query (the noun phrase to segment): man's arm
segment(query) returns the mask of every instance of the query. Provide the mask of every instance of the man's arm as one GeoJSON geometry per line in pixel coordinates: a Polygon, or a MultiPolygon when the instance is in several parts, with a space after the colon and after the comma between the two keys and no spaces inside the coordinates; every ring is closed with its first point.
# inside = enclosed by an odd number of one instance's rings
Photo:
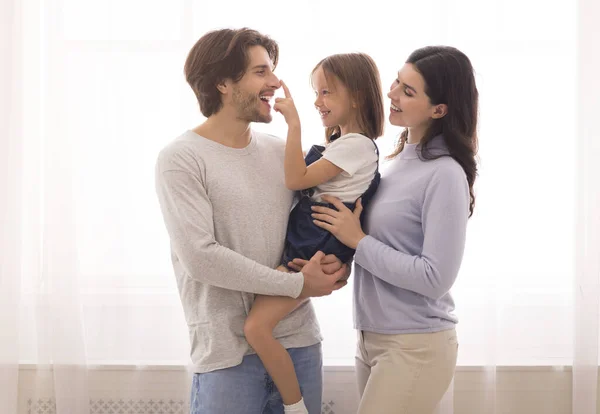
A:
{"type": "Polygon", "coordinates": [[[188,276],[196,281],[227,289],[266,295],[288,296],[294,298],[298,297],[303,290],[304,278],[301,273],[286,273],[275,270],[251,260],[236,252],[221,245],[215,241],[212,205],[200,178],[190,172],[181,170],[157,170],[156,188],[164,220],[171,242],[172,247],[188,276]]]}

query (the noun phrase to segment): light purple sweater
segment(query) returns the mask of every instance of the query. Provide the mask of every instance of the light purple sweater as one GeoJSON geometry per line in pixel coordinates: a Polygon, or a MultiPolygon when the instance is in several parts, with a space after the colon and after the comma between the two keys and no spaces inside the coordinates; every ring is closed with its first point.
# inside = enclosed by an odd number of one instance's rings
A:
{"type": "MultiPolygon", "coordinates": [[[[402,152],[385,166],[379,188],[367,211],[364,233],[369,235],[362,239],[357,248],[355,257],[354,302],[354,315],[355,327],[360,330],[388,334],[434,332],[453,328],[458,319],[453,315],[454,303],[449,291],[456,279],[462,260],[469,209],[469,189],[464,171],[454,159],[446,156],[430,161],[419,159],[417,144],[407,144],[402,152]]],[[[434,153],[447,152],[443,139],[440,135],[432,141],[434,153]]]]}

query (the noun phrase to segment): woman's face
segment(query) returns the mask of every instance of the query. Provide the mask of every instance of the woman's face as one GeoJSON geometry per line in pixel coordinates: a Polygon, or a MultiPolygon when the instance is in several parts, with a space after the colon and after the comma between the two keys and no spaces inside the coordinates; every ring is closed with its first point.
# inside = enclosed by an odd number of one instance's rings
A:
{"type": "Polygon", "coordinates": [[[415,68],[412,64],[408,63],[402,67],[393,83],[387,96],[391,99],[391,105],[389,119],[392,125],[410,128],[421,128],[426,126],[430,123],[435,111],[435,106],[432,105],[429,98],[425,92],[425,82],[423,77],[415,68]]]}

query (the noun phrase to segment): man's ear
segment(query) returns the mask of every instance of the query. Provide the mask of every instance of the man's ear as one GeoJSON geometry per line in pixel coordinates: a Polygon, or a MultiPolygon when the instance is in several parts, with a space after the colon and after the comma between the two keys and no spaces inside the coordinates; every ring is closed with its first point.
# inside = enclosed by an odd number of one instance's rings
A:
{"type": "Polygon", "coordinates": [[[217,84],[217,89],[218,89],[220,93],[226,95],[229,90],[229,84],[226,79],[217,84]]]}

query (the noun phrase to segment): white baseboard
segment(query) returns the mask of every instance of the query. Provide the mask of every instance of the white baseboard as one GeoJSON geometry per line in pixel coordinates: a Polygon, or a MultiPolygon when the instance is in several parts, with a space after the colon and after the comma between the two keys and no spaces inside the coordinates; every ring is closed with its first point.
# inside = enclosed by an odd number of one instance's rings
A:
{"type": "MultiPolygon", "coordinates": [[[[495,408],[494,414],[574,414],[571,409],[572,377],[570,368],[534,367],[522,367],[498,368],[492,371],[474,367],[458,367],[454,383],[454,414],[480,414],[488,412],[491,403],[495,408]],[[495,376],[495,387],[488,387],[490,376],[495,376]]],[[[91,368],[88,375],[91,409],[90,414],[189,414],[188,404],[191,373],[182,367],[146,367],[142,369],[130,366],[104,366],[91,368]]],[[[19,389],[19,414],[57,414],[53,396],[52,371],[48,369],[37,369],[32,366],[22,366],[20,370],[19,389]]],[[[353,369],[347,367],[325,367],[323,414],[352,414],[356,412],[358,397],[353,369]]]]}

